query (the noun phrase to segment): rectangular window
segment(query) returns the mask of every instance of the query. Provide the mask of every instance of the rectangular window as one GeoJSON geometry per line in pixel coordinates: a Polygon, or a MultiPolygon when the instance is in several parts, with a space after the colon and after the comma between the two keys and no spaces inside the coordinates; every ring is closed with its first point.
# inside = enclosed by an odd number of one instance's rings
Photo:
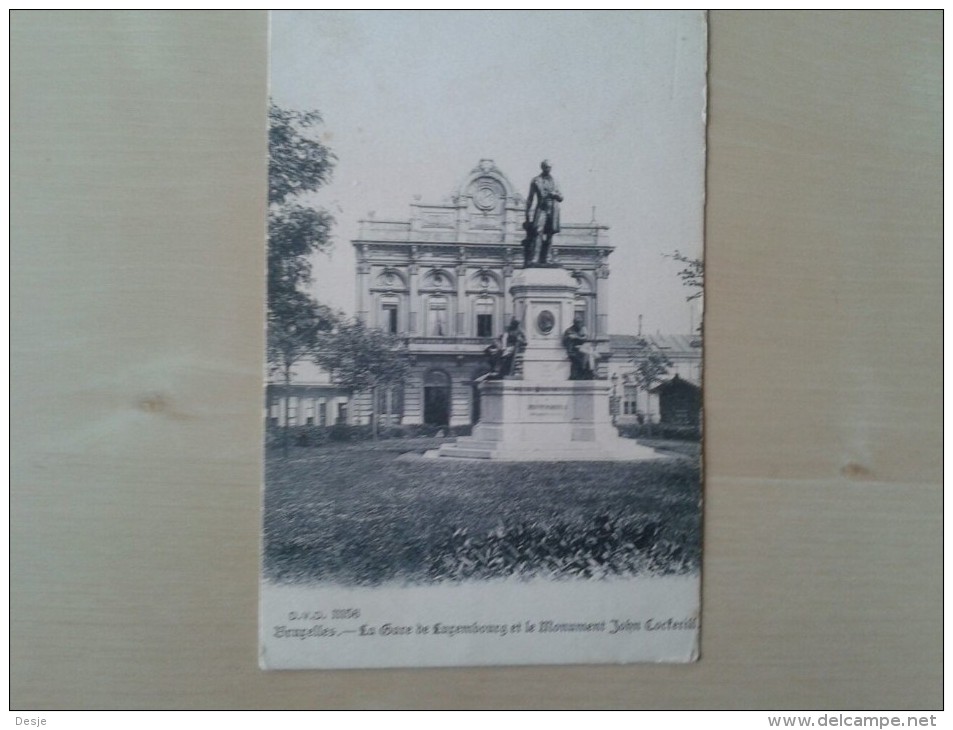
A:
{"type": "Polygon", "coordinates": [[[574,307],[574,319],[581,318],[583,324],[588,330],[589,326],[588,315],[588,309],[585,302],[577,300],[574,307]]]}
{"type": "Polygon", "coordinates": [[[477,314],[477,337],[492,337],[493,333],[492,314],[481,314],[477,314]]]}
{"type": "Polygon", "coordinates": [[[480,298],[475,303],[476,325],[476,335],[479,337],[490,337],[494,336],[493,325],[494,303],[491,299],[485,298],[480,298]]]}
{"type": "Polygon", "coordinates": [[[345,424],[347,421],[347,404],[342,402],[337,404],[337,423],[345,424]]]}
{"type": "Polygon", "coordinates": [[[398,333],[398,306],[395,304],[384,304],[383,309],[384,319],[383,324],[385,331],[394,334],[398,333]]]}
{"type": "Polygon", "coordinates": [[[435,301],[430,303],[430,317],[431,323],[430,334],[434,336],[445,336],[450,334],[447,321],[447,306],[445,301],[435,301]]]}
{"type": "Polygon", "coordinates": [[[318,406],[318,413],[319,425],[323,426],[327,426],[327,402],[320,402],[318,406]]]}

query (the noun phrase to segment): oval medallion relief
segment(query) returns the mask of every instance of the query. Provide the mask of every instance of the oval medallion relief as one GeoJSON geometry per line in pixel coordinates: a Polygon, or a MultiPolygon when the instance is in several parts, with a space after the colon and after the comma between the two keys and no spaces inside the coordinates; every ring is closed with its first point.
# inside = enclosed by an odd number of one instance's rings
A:
{"type": "Polygon", "coordinates": [[[553,329],[555,325],[555,315],[549,310],[544,310],[539,313],[536,322],[537,328],[541,334],[548,335],[553,329]]]}

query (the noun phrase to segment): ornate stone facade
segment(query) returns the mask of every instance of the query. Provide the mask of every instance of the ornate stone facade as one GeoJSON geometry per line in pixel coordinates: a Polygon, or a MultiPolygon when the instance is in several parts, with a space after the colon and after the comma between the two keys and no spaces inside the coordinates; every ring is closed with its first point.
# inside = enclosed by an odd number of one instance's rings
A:
{"type": "MultiPolygon", "coordinates": [[[[352,241],[357,261],[357,316],[369,325],[405,336],[412,369],[401,393],[391,393],[395,423],[466,426],[478,420],[479,406],[474,380],[487,370],[484,349],[501,334],[514,313],[510,291],[515,271],[521,267],[525,199],[490,159],[480,160],[451,196],[439,203],[412,202],[409,220],[363,219],[358,239],[352,241]]],[[[609,353],[608,320],[608,258],[612,251],[607,228],[593,221],[585,224],[562,223],[561,232],[553,239],[554,261],[570,272],[577,285],[573,305],[598,343],[600,377],[606,377],[609,353]]],[[[363,422],[371,405],[366,397],[356,397],[352,417],[363,422]]]]}

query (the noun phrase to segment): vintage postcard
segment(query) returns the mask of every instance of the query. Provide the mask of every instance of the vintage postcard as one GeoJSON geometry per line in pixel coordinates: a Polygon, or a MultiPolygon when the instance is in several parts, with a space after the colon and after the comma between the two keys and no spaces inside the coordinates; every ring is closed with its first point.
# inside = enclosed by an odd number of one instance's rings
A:
{"type": "Polygon", "coordinates": [[[268,329],[260,664],[269,669],[569,663],[688,662],[698,658],[700,624],[703,245],[706,81],[706,18],[703,12],[310,11],[272,13],[269,118],[268,329]]]}

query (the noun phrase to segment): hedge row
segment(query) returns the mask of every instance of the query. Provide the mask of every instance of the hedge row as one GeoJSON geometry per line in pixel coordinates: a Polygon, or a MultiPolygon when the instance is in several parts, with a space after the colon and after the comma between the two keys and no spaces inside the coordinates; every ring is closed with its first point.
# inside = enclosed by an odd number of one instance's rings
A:
{"type": "Polygon", "coordinates": [[[698,425],[663,424],[665,423],[647,424],[630,424],[617,426],[618,432],[620,436],[631,439],[642,438],[666,439],[692,441],[699,441],[701,437],[701,430],[698,425]]]}
{"type": "MultiPolygon", "coordinates": [[[[269,424],[267,432],[267,442],[269,446],[281,446],[286,438],[291,445],[307,447],[316,446],[330,442],[344,442],[370,440],[374,437],[371,425],[359,425],[337,424],[330,426],[318,426],[314,425],[281,427],[269,424]]],[[[472,426],[447,427],[425,424],[419,425],[379,426],[378,431],[378,439],[395,439],[424,437],[431,438],[443,436],[453,437],[470,435],[472,426]]]]}

